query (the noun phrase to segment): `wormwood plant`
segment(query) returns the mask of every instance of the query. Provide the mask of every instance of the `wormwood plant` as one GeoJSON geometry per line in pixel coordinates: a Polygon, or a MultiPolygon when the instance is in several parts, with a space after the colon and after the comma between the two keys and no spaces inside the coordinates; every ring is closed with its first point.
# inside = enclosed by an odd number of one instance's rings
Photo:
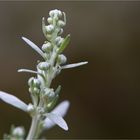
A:
{"type": "Polygon", "coordinates": [[[59,97],[59,93],[61,89],[60,85],[55,89],[54,90],[51,86],[52,81],[61,71],[65,69],[72,68],[86,64],[88,63],[86,62],[82,62],[73,64],[69,64],[65,65],[65,64],[67,60],[66,56],[62,54],[62,53],[68,45],[70,40],[70,35],[67,35],[65,38],[61,37],[61,36],[63,32],[63,28],[66,24],[66,17],[65,13],[60,11],[61,10],[54,9],[56,10],[52,10],[49,12],[49,16],[47,19],[49,25],[45,25],[45,19],[43,16],[42,21],[42,30],[46,40],[45,41],[41,48],[41,49],[31,41],[23,36],[22,39],[43,58],[43,60],[39,60],[36,66],[36,71],[27,69],[21,69],[17,71],[20,72],[27,72],[32,73],[36,76],[29,78],[28,82],[30,95],[31,97],[31,103],[27,104],[22,101],[16,97],[10,94],[0,91],[0,99],[9,104],[22,110],[30,115],[32,120],[31,125],[26,137],[26,135],[24,127],[18,126],[19,127],[12,126],[11,129],[10,134],[5,134],[4,137],[5,140],[25,140],[38,139],[41,133],[45,130],[50,128],[56,124],[60,127],[65,130],[68,130],[68,126],[63,118],[65,115],[69,107],[69,101],[64,101],[61,103],[56,107],[55,106],[59,97]]]}

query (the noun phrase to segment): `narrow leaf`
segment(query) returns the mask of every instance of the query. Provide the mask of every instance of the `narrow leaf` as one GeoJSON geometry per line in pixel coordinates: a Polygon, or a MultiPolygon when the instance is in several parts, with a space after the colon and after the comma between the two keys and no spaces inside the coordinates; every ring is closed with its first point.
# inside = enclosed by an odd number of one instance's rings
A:
{"type": "Polygon", "coordinates": [[[65,116],[69,108],[70,104],[70,102],[66,100],[62,102],[57,106],[55,108],[52,112],[53,113],[55,113],[63,117],[65,116]]]}
{"type": "Polygon", "coordinates": [[[66,23],[66,16],[65,12],[63,12],[64,19],[65,25],[66,23]]]}
{"type": "Polygon", "coordinates": [[[38,46],[28,39],[24,37],[21,38],[33,49],[38,53],[44,58],[44,54],[40,48],[38,46]]]}
{"type": "Polygon", "coordinates": [[[36,71],[35,71],[27,69],[19,69],[18,72],[27,72],[29,73],[40,74],[36,71]]]}
{"type": "Polygon", "coordinates": [[[61,85],[59,85],[55,91],[55,94],[58,95],[59,94],[61,89],[61,85]]]}
{"type": "Polygon", "coordinates": [[[20,109],[24,111],[27,111],[27,105],[22,101],[16,97],[10,94],[6,93],[2,91],[0,91],[0,99],[9,104],[20,109]]]}
{"type": "Polygon", "coordinates": [[[47,109],[48,111],[52,111],[52,110],[55,106],[58,100],[60,91],[61,89],[61,85],[59,85],[55,91],[55,96],[51,102],[47,104],[47,109]]]}
{"type": "Polygon", "coordinates": [[[65,130],[68,130],[68,127],[65,121],[62,117],[57,114],[52,113],[48,113],[47,115],[48,119],[55,123],[56,124],[60,127],[65,130]]]}
{"type": "Polygon", "coordinates": [[[47,38],[46,32],[46,28],[45,25],[46,27],[45,22],[45,18],[43,16],[42,21],[42,30],[45,37],[47,38]]]}
{"type": "MultiPolygon", "coordinates": [[[[60,103],[51,113],[53,113],[57,114],[62,117],[64,117],[66,114],[70,105],[69,101],[64,101],[60,103]]],[[[44,125],[45,129],[49,129],[53,127],[54,125],[55,127],[55,123],[54,122],[50,120],[46,117],[45,122],[45,127],[44,125]]]]}
{"type": "Polygon", "coordinates": [[[53,110],[59,98],[59,95],[55,95],[54,99],[49,103],[47,105],[47,111],[49,112],[53,110]]]}
{"type": "Polygon", "coordinates": [[[58,53],[62,53],[64,50],[68,45],[70,41],[70,34],[68,34],[62,43],[58,51],[58,53]]]}
{"type": "Polygon", "coordinates": [[[79,63],[70,64],[62,66],[61,65],[61,69],[64,69],[77,67],[87,64],[89,62],[81,62],[79,63]]]}

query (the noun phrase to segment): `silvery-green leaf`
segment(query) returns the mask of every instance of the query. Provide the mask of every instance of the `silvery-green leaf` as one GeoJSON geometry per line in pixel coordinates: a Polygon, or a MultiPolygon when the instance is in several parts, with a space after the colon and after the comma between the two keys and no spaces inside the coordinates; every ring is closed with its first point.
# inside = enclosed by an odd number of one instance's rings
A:
{"type": "Polygon", "coordinates": [[[19,69],[18,72],[27,72],[29,73],[40,74],[36,71],[35,71],[27,69],[19,69]]]}
{"type": "Polygon", "coordinates": [[[48,112],[52,111],[56,104],[59,98],[59,97],[58,93],[57,95],[55,95],[54,99],[49,103],[47,104],[47,108],[48,112]]]}
{"type": "Polygon", "coordinates": [[[66,23],[66,16],[65,12],[63,12],[64,19],[65,25],[66,23]]]}
{"type": "MultiPolygon", "coordinates": [[[[60,103],[51,113],[53,113],[57,114],[62,117],[64,117],[66,114],[70,105],[69,101],[64,101],[60,103]]],[[[53,127],[54,125],[55,127],[55,123],[54,122],[50,120],[46,117],[45,122],[45,126],[44,124],[45,129],[49,129],[53,127]]]]}
{"type": "Polygon", "coordinates": [[[42,21],[42,30],[45,37],[47,38],[46,31],[45,18],[43,16],[42,21]]]}
{"type": "Polygon", "coordinates": [[[47,115],[48,119],[52,121],[52,122],[56,124],[60,127],[65,130],[68,130],[68,127],[65,121],[60,115],[52,113],[48,113],[47,115]]]}
{"type": "Polygon", "coordinates": [[[55,91],[55,94],[58,95],[59,94],[61,89],[61,85],[59,85],[55,91]]]}
{"type": "Polygon", "coordinates": [[[87,64],[89,62],[81,62],[79,63],[70,64],[62,66],[61,65],[61,69],[64,69],[77,67],[87,64]]]}
{"type": "Polygon", "coordinates": [[[68,34],[64,40],[59,48],[58,52],[59,54],[63,52],[64,50],[68,45],[70,41],[70,34],[68,34]]]}
{"type": "Polygon", "coordinates": [[[51,102],[47,104],[47,110],[50,111],[54,108],[56,104],[59,97],[59,94],[61,89],[61,85],[59,85],[55,91],[55,96],[51,102]]]}
{"type": "Polygon", "coordinates": [[[44,54],[40,48],[38,46],[28,39],[24,37],[21,38],[33,49],[38,53],[44,58],[44,54]]]}
{"type": "Polygon", "coordinates": [[[22,101],[16,97],[10,94],[6,93],[2,91],[0,91],[0,99],[9,104],[20,109],[24,111],[27,111],[27,105],[22,101]]]}

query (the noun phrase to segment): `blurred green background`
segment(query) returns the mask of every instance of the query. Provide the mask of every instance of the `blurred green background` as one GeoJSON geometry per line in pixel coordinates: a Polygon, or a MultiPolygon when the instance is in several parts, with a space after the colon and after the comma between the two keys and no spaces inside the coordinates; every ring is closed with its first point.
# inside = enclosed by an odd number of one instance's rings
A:
{"type": "MultiPolygon", "coordinates": [[[[26,68],[35,69],[36,61],[42,58],[22,41],[21,36],[27,37],[40,46],[41,46],[45,39],[42,33],[41,26],[41,19],[44,15],[47,19],[49,10],[57,8],[67,13],[67,25],[65,28],[64,36],[69,33],[71,34],[71,42],[65,53],[68,58],[68,63],[83,61],[88,60],[89,64],[82,67],[63,71],[62,74],[57,77],[53,84],[53,87],[61,83],[62,87],[61,97],[59,102],[66,99],[70,101],[71,105],[68,113],[65,119],[69,126],[69,131],[65,132],[58,127],[57,126],[44,133],[48,138],[76,138],[74,139],[83,138],[140,138],[140,2],[87,2],[73,1],[69,2],[63,1],[35,2],[0,2],[0,90],[2,90],[15,95],[27,103],[30,102],[27,83],[28,78],[32,76],[31,74],[17,73],[17,69],[22,68],[26,68]]],[[[11,124],[22,125],[28,130],[30,125],[30,117],[25,113],[0,101],[0,139],[5,131],[8,134],[11,124]]]]}

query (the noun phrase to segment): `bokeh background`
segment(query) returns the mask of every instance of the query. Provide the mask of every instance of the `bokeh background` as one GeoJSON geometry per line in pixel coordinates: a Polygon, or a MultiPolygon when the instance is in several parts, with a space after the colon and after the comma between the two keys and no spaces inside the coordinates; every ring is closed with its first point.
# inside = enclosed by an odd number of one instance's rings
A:
{"type": "MultiPolygon", "coordinates": [[[[30,39],[40,46],[41,46],[45,39],[42,33],[41,26],[41,19],[44,15],[47,19],[49,10],[56,8],[66,12],[67,16],[67,24],[64,35],[71,34],[71,42],[65,53],[68,58],[68,63],[83,61],[89,61],[89,64],[82,67],[63,71],[62,74],[57,77],[53,84],[53,87],[61,83],[62,87],[61,97],[59,101],[60,102],[66,99],[70,101],[71,105],[68,113],[65,119],[69,126],[69,131],[65,132],[58,127],[57,126],[43,133],[49,138],[73,138],[78,139],[83,138],[87,139],[114,138],[140,138],[140,2],[106,2],[66,1],[60,1],[24,2],[18,2],[0,2],[0,90],[2,90],[15,95],[27,103],[30,102],[27,83],[28,78],[32,76],[31,74],[17,73],[17,69],[24,68],[35,69],[36,61],[42,58],[22,41],[21,36],[24,36],[30,39]]],[[[30,125],[30,117],[25,113],[0,101],[0,138],[2,138],[3,132],[8,133],[10,128],[11,124],[22,125],[28,130],[30,125]]]]}

